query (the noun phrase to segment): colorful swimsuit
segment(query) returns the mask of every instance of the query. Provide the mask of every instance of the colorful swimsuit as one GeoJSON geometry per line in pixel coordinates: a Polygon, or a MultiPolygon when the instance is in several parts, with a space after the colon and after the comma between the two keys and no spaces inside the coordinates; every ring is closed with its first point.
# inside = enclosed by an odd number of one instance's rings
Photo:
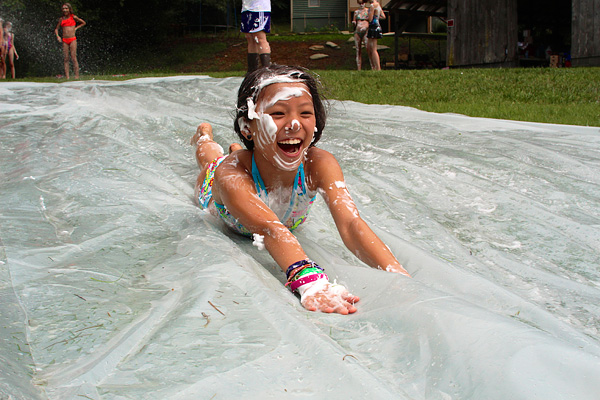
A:
{"type": "MultiPolygon", "coordinates": [[[[301,164],[294,179],[292,194],[288,208],[284,213],[277,214],[279,219],[290,231],[294,230],[305,221],[308,216],[309,209],[316,198],[316,194],[309,193],[306,185],[303,165],[301,164]]],[[[205,178],[200,189],[199,198],[199,202],[202,208],[207,208],[212,197],[212,187],[214,180],[214,172],[218,166],[226,157],[220,157],[209,164],[205,178]]],[[[251,237],[253,233],[239,223],[236,218],[229,213],[224,205],[214,202],[217,213],[226,224],[235,231],[243,235],[251,237]]],[[[252,160],[252,175],[259,198],[268,206],[270,206],[268,194],[262,178],[255,163],[253,155],[252,160]]]]}
{"type": "Polygon", "coordinates": [[[382,12],[382,11],[381,7],[378,7],[374,9],[374,15],[372,21],[370,22],[367,34],[367,38],[372,39],[378,39],[382,38],[382,29],[379,22],[379,18],[382,12]]]}
{"type": "Polygon", "coordinates": [[[368,29],[368,24],[367,26],[363,26],[358,23],[360,21],[368,21],[368,15],[369,11],[368,8],[360,8],[355,11],[355,15],[356,27],[355,33],[359,35],[362,39],[366,33],[368,29]]]}
{"type": "Polygon", "coordinates": [[[364,21],[368,20],[368,15],[369,11],[368,8],[360,8],[355,11],[355,20],[358,21],[364,20],[364,21]]]}

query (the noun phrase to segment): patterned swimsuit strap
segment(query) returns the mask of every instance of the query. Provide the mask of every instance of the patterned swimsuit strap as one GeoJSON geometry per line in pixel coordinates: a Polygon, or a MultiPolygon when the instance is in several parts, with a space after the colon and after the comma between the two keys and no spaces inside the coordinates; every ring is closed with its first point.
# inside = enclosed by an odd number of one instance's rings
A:
{"type": "MultiPolygon", "coordinates": [[[[266,187],[258,169],[255,162],[254,154],[252,154],[252,176],[255,183],[256,190],[259,197],[263,198],[266,204],[268,197],[268,193],[266,187]]],[[[292,205],[294,200],[294,194],[297,194],[299,185],[302,187],[302,193],[305,194],[306,190],[304,183],[304,171],[303,164],[301,163],[295,176],[292,194],[292,198],[290,200],[290,205],[292,205]]]]}

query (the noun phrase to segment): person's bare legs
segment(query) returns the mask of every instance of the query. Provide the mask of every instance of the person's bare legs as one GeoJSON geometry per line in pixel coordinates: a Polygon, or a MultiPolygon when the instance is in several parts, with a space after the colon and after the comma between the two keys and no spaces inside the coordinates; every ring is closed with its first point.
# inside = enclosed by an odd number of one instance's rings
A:
{"type": "Polygon", "coordinates": [[[77,39],[69,44],[70,48],[71,56],[71,60],[72,60],[75,79],[79,79],[79,66],[77,58],[77,39]]]}
{"type": "Polygon", "coordinates": [[[12,79],[15,79],[15,66],[14,61],[15,57],[14,56],[14,52],[12,48],[11,49],[8,55],[8,58],[10,66],[12,79]]]}
{"type": "Polygon", "coordinates": [[[7,67],[6,64],[6,53],[3,47],[0,44],[0,78],[5,79],[7,67]]]}
{"type": "MultiPolygon", "coordinates": [[[[223,156],[222,147],[213,140],[212,126],[208,123],[203,123],[198,126],[196,133],[191,138],[190,144],[196,147],[195,155],[197,164],[201,170],[196,182],[195,191],[195,198],[198,199],[199,191],[205,177],[208,164],[218,158],[223,156]]],[[[230,154],[235,151],[244,149],[239,143],[232,143],[228,149],[230,154]]]]}
{"type": "Polygon", "coordinates": [[[63,42],[63,58],[65,75],[66,79],[69,79],[69,45],[63,42]]]}
{"type": "Polygon", "coordinates": [[[380,60],[379,55],[377,49],[377,43],[378,39],[367,39],[367,50],[372,70],[377,70],[377,71],[381,70],[380,64],[380,60]]]}
{"type": "Polygon", "coordinates": [[[270,46],[267,39],[265,31],[260,31],[253,33],[246,33],[245,35],[247,40],[248,48],[248,53],[253,53],[262,54],[271,52],[270,46]]]}
{"type": "Polygon", "coordinates": [[[216,159],[223,156],[222,147],[213,140],[212,126],[208,123],[203,123],[198,126],[196,133],[191,137],[191,145],[196,146],[195,156],[198,165],[201,171],[197,178],[195,189],[195,199],[198,199],[199,192],[205,178],[208,165],[216,159]]]}
{"type": "Polygon", "coordinates": [[[263,30],[258,32],[250,33],[245,34],[247,40],[248,50],[248,73],[258,68],[260,63],[263,67],[267,67],[271,65],[270,57],[271,50],[267,38],[266,34],[263,30]]]}
{"type": "Polygon", "coordinates": [[[356,50],[356,56],[357,70],[361,72],[362,60],[362,47],[363,39],[359,34],[355,33],[354,38],[356,50]]]}
{"type": "Polygon", "coordinates": [[[196,132],[191,139],[191,145],[196,146],[195,154],[197,163],[200,169],[204,170],[209,163],[224,155],[222,149],[222,147],[213,140],[212,126],[208,123],[201,123],[198,127],[196,132]]]}
{"type": "Polygon", "coordinates": [[[5,55],[1,48],[0,49],[0,77],[1,79],[5,79],[6,69],[7,68],[6,65],[5,55]]]}

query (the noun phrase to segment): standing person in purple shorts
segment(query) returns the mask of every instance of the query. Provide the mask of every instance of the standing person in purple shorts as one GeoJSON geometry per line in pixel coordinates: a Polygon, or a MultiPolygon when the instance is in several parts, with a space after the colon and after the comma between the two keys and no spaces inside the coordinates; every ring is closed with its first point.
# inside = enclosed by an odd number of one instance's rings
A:
{"type": "Polygon", "coordinates": [[[270,55],[271,53],[270,46],[267,40],[266,33],[270,33],[271,19],[271,0],[243,0],[242,5],[241,28],[241,32],[245,34],[248,45],[248,53],[247,57],[248,67],[248,73],[249,73],[259,68],[259,64],[266,68],[271,64],[270,55]]]}

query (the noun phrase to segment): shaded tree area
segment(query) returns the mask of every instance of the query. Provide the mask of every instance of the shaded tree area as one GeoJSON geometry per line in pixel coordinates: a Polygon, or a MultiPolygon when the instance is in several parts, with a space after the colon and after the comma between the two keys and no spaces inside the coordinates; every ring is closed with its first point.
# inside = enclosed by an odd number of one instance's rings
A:
{"type": "MultiPolygon", "coordinates": [[[[174,35],[182,33],[182,27],[195,28],[198,32],[203,25],[238,25],[242,0],[73,0],[69,3],[73,6],[75,14],[86,21],[87,26],[77,31],[78,43],[78,52],[82,72],[95,74],[108,69],[118,70],[120,65],[131,65],[131,55],[146,52],[159,52],[160,45],[174,35]]],[[[13,23],[16,44],[20,57],[17,67],[19,76],[50,76],[62,73],[62,46],[56,39],[53,32],[61,15],[61,3],[54,0],[2,0],[0,4],[0,17],[13,23]]],[[[272,0],[273,12],[289,15],[289,0],[272,0]]]]}

